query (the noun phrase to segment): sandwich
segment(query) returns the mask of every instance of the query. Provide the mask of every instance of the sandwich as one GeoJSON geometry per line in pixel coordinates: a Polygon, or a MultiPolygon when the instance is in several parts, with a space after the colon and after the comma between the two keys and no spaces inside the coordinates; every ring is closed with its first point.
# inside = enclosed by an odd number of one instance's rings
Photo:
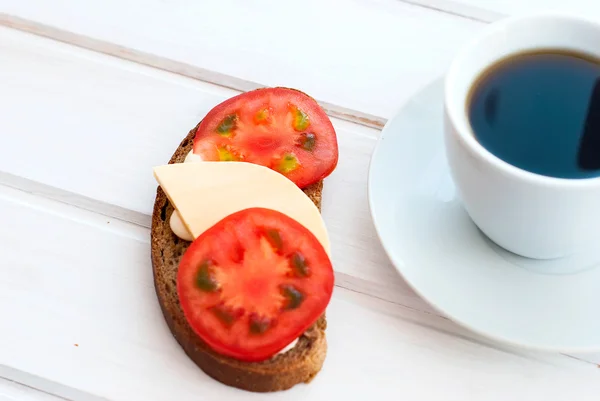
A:
{"type": "Polygon", "coordinates": [[[331,121],[315,100],[300,91],[286,88],[265,88],[237,95],[215,106],[184,138],[167,164],[154,167],[153,174],[158,183],[152,218],[151,235],[151,256],[156,294],[166,322],[172,334],[192,361],[209,376],[226,385],[254,392],[268,392],[286,390],[300,383],[309,383],[321,370],[327,355],[325,311],[330,301],[334,283],[328,233],[320,212],[323,180],[333,172],[338,162],[337,137],[331,121]]]}

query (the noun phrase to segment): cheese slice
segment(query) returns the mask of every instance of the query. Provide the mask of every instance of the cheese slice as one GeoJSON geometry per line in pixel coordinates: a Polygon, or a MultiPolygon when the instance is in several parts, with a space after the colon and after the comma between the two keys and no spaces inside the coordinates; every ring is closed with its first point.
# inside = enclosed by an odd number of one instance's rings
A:
{"type": "Polygon", "coordinates": [[[158,166],[153,169],[155,178],[176,210],[184,226],[194,239],[223,218],[238,211],[253,207],[259,207],[273,209],[285,214],[297,221],[311,231],[323,246],[327,253],[330,253],[330,243],[325,225],[319,210],[303,191],[286,177],[266,167],[252,163],[219,161],[212,162],[178,163],[158,166]]]}

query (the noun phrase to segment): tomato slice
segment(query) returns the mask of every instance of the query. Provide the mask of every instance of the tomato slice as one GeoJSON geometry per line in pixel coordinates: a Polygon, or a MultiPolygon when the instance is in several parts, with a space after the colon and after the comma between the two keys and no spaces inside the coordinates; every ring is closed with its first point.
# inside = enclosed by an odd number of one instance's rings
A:
{"type": "Polygon", "coordinates": [[[262,208],[250,208],[229,215],[204,232],[189,246],[180,263],[177,280],[177,289],[184,314],[195,333],[217,352],[244,361],[258,361],[270,358],[307,330],[323,313],[331,298],[334,281],[333,269],[325,250],[315,236],[297,221],[278,211],[262,208]]]}
{"type": "Polygon", "coordinates": [[[338,160],[338,149],[336,133],[329,118],[315,100],[300,91],[284,88],[266,88],[252,91],[232,97],[212,109],[200,123],[196,132],[193,151],[207,161],[243,161],[262,165],[278,171],[303,188],[328,176],[336,167],[338,160]]]}

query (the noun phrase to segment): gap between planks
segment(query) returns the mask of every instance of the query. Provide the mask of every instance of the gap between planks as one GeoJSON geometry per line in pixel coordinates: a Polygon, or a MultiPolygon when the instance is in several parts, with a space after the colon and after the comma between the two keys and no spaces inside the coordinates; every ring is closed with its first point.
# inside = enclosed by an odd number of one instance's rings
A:
{"type": "Polygon", "coordinates": [[[5,399],[1,396],[7,396],[9,400],[30,401],[68,401],[72,400],[89,401],[109,401],[107,400],[72,388],[4,365],[0,365],[0,401],[5,399]],[[12,398],[13,395],[19,398],[12,398]]]}
{"type": "MultiPolygon", "coordinates": [[[[149,53],[136,50],[112,43],[77,34],[51,26],[4,13],[0,13],[0,25],[13,29],[47,38],[81,48],[154,68],[225,88],[243,92],[265,87],[264,85],[217,72],[208,70],[185,63],[176,61],[149,53]]],[[[347,108],[326,102],[317,100],[329,116],[372,128],[382,129],[387,121],[385,118],[347,108]]]]}
{"type": "Polygon", "coordinates": [[[467,19],[483,23],[491,23],[508,16],[503,14],[480,7],[464,4],[458,1],[448,0],[396,0],[403,3],[412,5],[443,13],[450,15],[467,19]]]}

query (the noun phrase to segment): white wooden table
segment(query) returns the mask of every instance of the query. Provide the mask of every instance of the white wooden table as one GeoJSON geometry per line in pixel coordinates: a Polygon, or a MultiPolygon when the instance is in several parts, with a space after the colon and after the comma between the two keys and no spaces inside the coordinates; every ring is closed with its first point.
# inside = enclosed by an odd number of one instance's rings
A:
{"type": "Polygon", "coordinates": [[[308,0],[296,2],[271,0],[0,0],[0,300],[0,400],[180,400],[324,400],[339,396],[347,400],[600,400],[600,355],[564,355],[532,352],[495,343],[465,330],[439,314],[408,288],[382,252],[370,219],[366,195],[366,179],[370,155],[381,127],[407,99],[444,72],[457,48],[489,22],[516,12],[550,9],[600,16],[600,3],[586,0],[308,0]],[[166,162],[184,135],[210,108],[230,95],[264,85],[283,85],[302,89],[323,103],[337,128],[340,146],[340,166],[326,182],[322,211],[332,236],[336,289],[329,310],[329,352],[323,371],[310,385],[267,396],[230,389],[208,378],[190,362],[167,330],[154,295],[149,254],[149,220],[156,187],[150,168],[166,162]]]}

